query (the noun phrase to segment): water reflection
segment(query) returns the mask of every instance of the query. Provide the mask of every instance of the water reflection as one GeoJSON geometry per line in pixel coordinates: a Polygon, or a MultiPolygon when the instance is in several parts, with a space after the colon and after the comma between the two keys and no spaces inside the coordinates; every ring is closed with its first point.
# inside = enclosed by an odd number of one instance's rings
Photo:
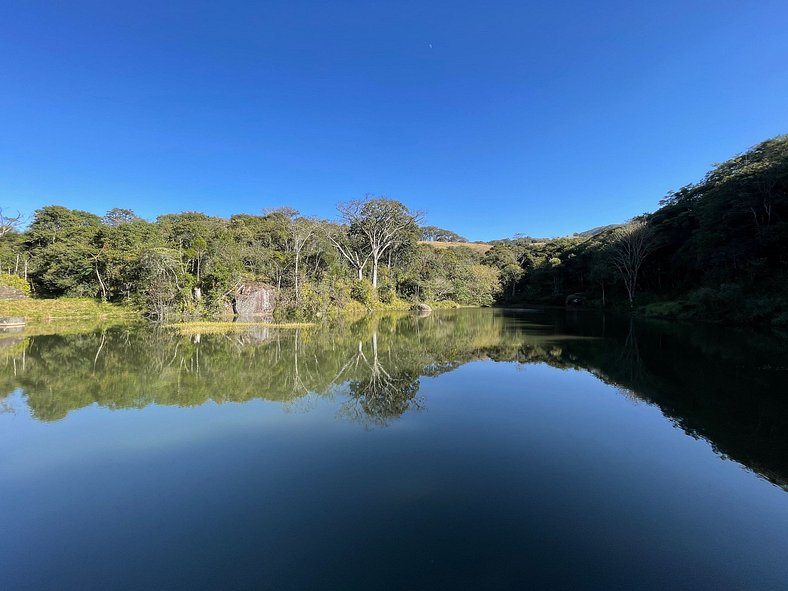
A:
{"type": "Polygon", "coordinates": [[[371,426],[385,425],[430,403],[419,395],[421,378],[439,375],[471,361],[485,359],[523,364],[544,363],[556,368],[586,370],[635,400],[657,404],[665,415],[692,436],[707,438],[719,454],[731,457],[775,483],[788,488],[788,364],[783,343],[763,335],[711,328],[637,322],[578,312],[568,314],[494,310],[458,310],[419,317],[412,315],[373,316],[346,325],[291,331],[256,329],[244,333],[180,336],[171,331],[132,326],[79,334],[22,337],[15,335],[0,339],[0,412],[10,412],[9,395],[20,390],[33,417],[43,422],[65,419],[70,412],[94,404],[110,409],[141,408],[149,405],[198,406],[210,401],[221,403],[262,399],[295,405],[311,396],[337,397],[339,416],[371,426]]]}

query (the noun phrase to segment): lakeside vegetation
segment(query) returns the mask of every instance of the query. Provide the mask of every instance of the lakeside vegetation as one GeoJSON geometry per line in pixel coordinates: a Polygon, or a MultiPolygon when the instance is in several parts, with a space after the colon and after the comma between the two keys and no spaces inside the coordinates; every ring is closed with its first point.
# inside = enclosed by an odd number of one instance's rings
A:
{"type": "Polygon", "coordinates": [[[224,219],[193,212],[160,216],[154,223],[141,219],[128,209],[113,209],[103,217],[59,206],[47,206],[36,211],[28,227],[20,232],[10,221],[0,241],[0,266],[17,281],[20,274],[30,285],[34,296],[42,298],[83,297],[128,305],[159,321],[208,319],[228,315],[233,292],[243,283],[260,282],[271,285],[277,292],[276,321],[309,321],[349,311],[380,309],[407,309],[415,302],[432,302],[438,306],[469,305],[492,305],[500,289],[497,269],[482,263],[482,253],[472,247],[442,251],[420,241],[420,214],[391,199],[369,197],[339,205],[343,223],[313,219],[290,209],[278,209],[258,215],[240,214],[224,219]]]}
{"type": "Polygon", "coordinates": [[[394,200],[372,196],[338,205],[339,221],[319,220],[284,207],[259,214],[238,214],[225,219],[194,212],[162,215],[152,222],[141,219],[129,209],[112,209],[104,217],[55,205],[37,209],[26,228],[22,216],[0,215],[0,283],[32,292],[34,300],[0,302],[0,314],[42,318],[100,318],[137,312],[161,321],[213,319],[228,315],[234,289],[248,281],[270,284],[277,292],[276,322],[302,322],[373,309],[407,309],[418,301],[438,307],[573,303],[635,311],[649,316],[788,327],[788,136],[779,136],[714,167],[700,182],[686,186],[662,199],[660,208],[624,224],[612,225],[556,239],[515,238],[474,244],[450,230],[421,225],[423,215],[394,200]]]}

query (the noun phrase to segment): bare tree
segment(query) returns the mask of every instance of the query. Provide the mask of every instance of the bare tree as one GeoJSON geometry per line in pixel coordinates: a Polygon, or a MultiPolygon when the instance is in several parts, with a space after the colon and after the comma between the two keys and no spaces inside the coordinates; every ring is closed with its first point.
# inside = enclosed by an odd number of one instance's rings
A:
{"type": "Polygon", "coordinates": [[[363,279],[363,271],[369,261],[371,254],[367,247],[366,243],[361,241],[358,236],[351,235],[350,230],[347,226],[339,226],[335,224],[325,223],[321,225],[326,237],[337,250],[350,264],[356,272],[359,280],[363,279]]]}
{"type": "Polygon", "coordinates": [[[356,233],[364,238],[367,245],[372,263],[372,281],[373,287],[377,288],[377,279],[380,260],[387,251],[402,240],[411,231],[415,236],[418,231],[418,223],[422,217],[421,212],[412,212],[400,202],[382,197],[374,198],[368,196],[361,200],[356,200],[341,204],[337,206],[345,222],[349,224],[351,233],[356,233]]]}
{"type": "Polygon", "coordinates": [[[637,220],[617,229],[613,234],[614,238],[610,248],[611,256],[610,261],[620,274],[623,279],[631,307],[635,296],[639,272],[644,260],[653,250],[655,245],[653,231],[644,221],[637,220]]]}
{"type": "Polygon", "coordinates": [[[384,426],[392,419],[399,417],[408,410],[422,408],[422,402],[416,396],[419,389],[419,373],[398,368],[389,350],[387,356],[379,352],[377,330],[373,330],[371,341],[371,358],[364,353],[362,341],[358,345],[358,351],[342,369],[335,379],[336,384],[348,367],[353,366],[361,371],[362,377],[349,381],[349,397],[340,410],[340,415],[365,424],[384,426]],[[384,361],[388,362],[389,368],[384,366],[384,361]]]}
{"type": "Polygon", "coordinates": [[[0,207],[0,237],[18,230],[24,220],[22,214],[18,210],[15,216],[10,216],[0,207]]]}

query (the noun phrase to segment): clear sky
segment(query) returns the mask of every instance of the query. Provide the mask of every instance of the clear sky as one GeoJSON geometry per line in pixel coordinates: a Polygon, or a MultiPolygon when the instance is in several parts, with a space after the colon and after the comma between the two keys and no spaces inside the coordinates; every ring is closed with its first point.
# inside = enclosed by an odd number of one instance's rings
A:
{"type": "Polygon", "coordinates": [[[556,236],[621,221],[654,208],[667,191],[699,179],[710,166],[769,137],[788,131],[788,2],[780,0],[506,2],[452,1],[333,2],[63,1],[7,0],[0,5],[0,206],[30,214],[39,206],[54,203],[101,213],[112,207],[128,207],[151,219],[162,213],[193,210],[224,216],[288,204],[307,214],[334,218],[335,203],[372,193],[386,195],[427,213],[427,222],[482,240],[515,235],[556,236]]]}

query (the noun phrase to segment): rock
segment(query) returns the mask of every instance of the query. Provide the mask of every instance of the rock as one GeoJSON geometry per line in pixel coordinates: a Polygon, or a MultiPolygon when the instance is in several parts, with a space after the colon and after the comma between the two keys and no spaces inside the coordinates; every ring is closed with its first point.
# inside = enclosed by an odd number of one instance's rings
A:
{"type": "Polygon", "coordinates": [[[232,306],[233,314],[240,319],[258,320],[267,319],[272,318],[276,300],[276,289],[272,286],[262,283],[245,283],[238,287],[235,292],[232,302],[232,306]]]}
{"type": "Polygon", "coordinates": [[[566,297],[565,304],[566,306],[575,307],[581,307],[586,305],[586,299],[584,295],[585,294],[577,293],[575,294],[571,294],[566,297]]]}
{"type": "Polygon", "coordinates": [[[428,305],[424,303],[417,303],[419,304],[414,304],[411,308],[412,311],[417,312],[421,314],[427,314],[431,312],[432,308],[428,305]]]}
{"type": "Polygon", "coordinates": [[[0,300],[12,300],[25,299],[27,296],[22,290],[6,285],[0,284],[0,300]]]}

